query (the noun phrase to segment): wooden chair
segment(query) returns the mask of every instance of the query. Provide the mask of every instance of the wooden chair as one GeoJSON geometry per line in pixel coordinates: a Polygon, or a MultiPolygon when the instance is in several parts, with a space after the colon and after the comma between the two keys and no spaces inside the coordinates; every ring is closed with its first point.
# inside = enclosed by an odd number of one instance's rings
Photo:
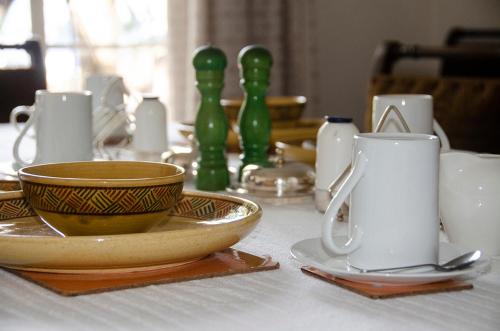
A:
{"type": "Polygon", "coordinates": [[[386,42],[378,47],[375,54],[375,63],[368,94],[368,105],[365,115],[365,128],[368,132],[371,128],[371,108],[373,96],[381,94],[432,94],[434,99],[434,115],[449,137],[452,148],[500,154],[500,78],[487,78],[479,76],[467,77],[442,76],[436,77],[393,74],[394,63],[402,59],[458,59],[462,61],[475,62],[488,60],[500,61],[500,52],[490,49],[459,48],[453,47],[437,47],[414,45],[405,45],[398,42],[386,42]]]}
{"type": "MultiPolygon", "coordinates": [[[[448,34],[445,42],[446,46],[455,48],[492,50],[500,54],[500,29],[477,29],[453,28],[448,34]]],[[[479,61],[468,61],[467,59],[453,58],[443,58],[441,66],[441,76],[447,76],[470,77],[477,77],[500,78],[500,61],[494,57],[492,58],[486,58],[479,61]]]]}
{"type": "Polygon", "coordinates": [[[29,55],[31,60],[31,67],[20,69],[0,69],[0,92],[2,97],[0,99],[0,122],[8,122],[10,113],[13,108],[19,105],[30,105],[34,103],[35,91],[41,89],[46,89],[46,77],[44,61],[40,45],[38,41],[34,40],[28,40],[24,44],[14,45],[0,45],[0,55],[2,50],[11,49],[17,49],[26,51],[29,55]]]}

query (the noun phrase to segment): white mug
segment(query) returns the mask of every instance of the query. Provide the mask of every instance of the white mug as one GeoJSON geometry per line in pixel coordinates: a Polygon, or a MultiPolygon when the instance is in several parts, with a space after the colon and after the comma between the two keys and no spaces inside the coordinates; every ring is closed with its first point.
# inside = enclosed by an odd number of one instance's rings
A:
{"type": "Polygon", "coordinates": [[[438,262],[439,229],[438,200],[439,139],[434,135],[399,133],[365,133],[354,136],[353,163],[349,175],[340,179],[339,187],[324,215],[322,234],[322,241],[326,249],[332,253],[346,255],[350,266],[360,269],[377,269],[438,262]],[[343,245],[336,244],[332,231],[337,220],[336,213],[350,193],[349,240],[343,245]]]}
{"type": "Polygon", "coordinates": [[[38,90],[35,95],[35,103],[32,107],[24,106],[15,107],[11,115],[11,120],[16,121],[18,115],[25,114],[30,117],[22,129],[13,146],[13,156],[19,166],[25,166],[33,164],[93,160],[92,143],[92,100],[90,92],[63,92],[55,93],[44,90],[38,90]],[[36,150],[34,160],[29,162],[21,158],[19,152],[20,145],[28,130],[33,125],[35,130],[36,150]]]}
{"type": "MultiPolygon", "coordinates": [[[[407,124],[411,133],[435,134],[439,137],[441,144],[441,151],[444,152],[450,150],[450,146],[448,138],[444,131],[437,121],[433,118],[433,99],[431,95],[419,94],[395,94],[391,95],[378,95],[373,97],[372,108],[372,131],[375,132],[378,124],[386,108],[392,105],[397,107],[407,124]]],[[[389,114],[385,122],[380,129],[381,132],[405,132],[401,122],[397,119],[395,114],[389,114]]]]}

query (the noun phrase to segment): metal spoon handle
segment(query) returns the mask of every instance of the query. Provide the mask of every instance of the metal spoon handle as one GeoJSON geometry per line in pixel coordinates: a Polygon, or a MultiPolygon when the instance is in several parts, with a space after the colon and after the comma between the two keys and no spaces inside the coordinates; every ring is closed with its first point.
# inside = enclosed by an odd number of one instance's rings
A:
{"type": "Polygon", "coordinates": [[[413,268],[417,268],[427,266],[431,266],[436,270],[445,272],[449,271],[460,270],[468,267],[480,258],[482,255],[481,251],[477,250],[476,251],[472,251],[459,256],[441,265],[435,264],[430,263],[417,265],[398,267],[387,268],[375,269],[358,269],[363,273],[376,272],[396,270],[401,270],[413,268]]]}
{"type": "Polygon", "coordinates": [[[375,269],[360,269],[360,272],[365,273],[378,272],[387,271],[400,270],[416,268],[424,267],[428,266],[433,267],[438,270],[441,271],[448,271],[448,269],[447,269],[435,264],[421,264],[419,265],[406,266],[398,267],[387,268],[375,269]]]}

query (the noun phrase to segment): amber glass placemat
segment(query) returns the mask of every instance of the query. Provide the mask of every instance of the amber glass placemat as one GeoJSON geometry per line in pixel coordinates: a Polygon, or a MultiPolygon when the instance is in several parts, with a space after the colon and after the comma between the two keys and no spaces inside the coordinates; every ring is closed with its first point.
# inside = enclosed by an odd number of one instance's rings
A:
{"type": "Polygon", "coordinates": [[[304,273],[328,282],[362,295],[374,299],[379,299],[396,297],[414,295],[463,290],[472,289],[473,285],[467,282],[455,280],[416,285],[381,286],[377,286],[370,284],[354,282],[335,277],[312,267],[303,267],[301,269],[304,273]]]}
{"type": "Polygon", "coordinates": [[[172,283],[207,278],[269,270],[279,268],[279,263],[274,261],[269,257],[261,257],[232,249],[228,249],[212,254],[207,257],[197,261],[182,265],[161,267],[155,270],[118,272],[74,273],[57,273],[26,271],[5,269],[21,277],[64,296],[72,296],[110,291],[128,288],[140,287],[150,285],[172,283]]]}

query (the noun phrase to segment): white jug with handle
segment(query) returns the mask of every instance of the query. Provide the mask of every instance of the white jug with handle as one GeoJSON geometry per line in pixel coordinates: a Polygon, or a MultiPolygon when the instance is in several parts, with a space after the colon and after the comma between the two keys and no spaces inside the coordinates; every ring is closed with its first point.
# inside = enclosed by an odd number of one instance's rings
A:
{"type": "Polygon", "coordinates": [[[396,106],[390,105],[384,111],[378,124],[382,126],[390,114],[394,113],[407,133],[368,133],[355,135],[352,164],[329,186],[334,195],[325,213],[323,221],[322,240],[325,248],[331,253],[346,255],[350,266],[361,269],[376,269],[437,262],[439,238],[438,195],[439,139],[432,135],[409,133],[409,126],[396,106]],[[334,241],[333,226],[338,221],[337,212],[350,193],[349,234],[348,241],[342,245],[334,241]]]}
{"type": "Polygon", "coordinates": [[[126,130],[128,123],[128,114],[126,113],[124,97],[130,94],[121,77],[116,75],[97,74],[93,74],[86,78],[86,89],[92,92],[93,96],[92,104],[93,108],[93,123],[94,141],[102,141],[112,135],[119,136],[125,136],[128,134],[126,130]]]}
{"type": "Polygon", "coordinates": [[[424,94],[391,94],[387,95],[378,95],[373,97],[372,112],[372,132],[406,132],[429,134],[435,134],[439,137],[441,144],[441,151],[445,152],[450,150],[450,145],[448,137],[438,122],[434,119],[433,106],[433,96],[424,94]],[[407,124],[408,131],[402,126],[402,122],[395,117],[396,114],[390,114],[383,125],[380,125],[381,119],[386,109],[391,105],[396,106],[407,124]]]}
{"type": "Polygon", "coordinates": [[[355,135],[352,167],[347,176],[339,181],[340,185],[325,213],[323,222],[322,239],[325,248],[333,254],[345,254],[350,266],[361,269],[376,269],[437,262],[439,231],[438,200],[439,141],[436,136],[421,134],[399,133],[365,133],[355,135]],[[334,238],[334,225],[337,221],[337,211],[350,193],[350,206],[348,242],[344,244],[337,243],[334,238]]]}
{"type": "Polygon", "coordinates": [[[43,90],[38,90],[35,95],[35,104],[31,106],[22,106],[17,108],[13,117],[14,122],[19,114],[23,113],[30,116],[15,141],[13,148],[13,155],[17,166],[21,167],[33,164],[93,160],[92,141],[92,120],[91,93],[87,91],[83,92],[51,92],[43,90]],[[36,151],[33,161],[28,161],[21,157],[20,152],[21,143],[30,127],[35,129],[36,151]]]}

